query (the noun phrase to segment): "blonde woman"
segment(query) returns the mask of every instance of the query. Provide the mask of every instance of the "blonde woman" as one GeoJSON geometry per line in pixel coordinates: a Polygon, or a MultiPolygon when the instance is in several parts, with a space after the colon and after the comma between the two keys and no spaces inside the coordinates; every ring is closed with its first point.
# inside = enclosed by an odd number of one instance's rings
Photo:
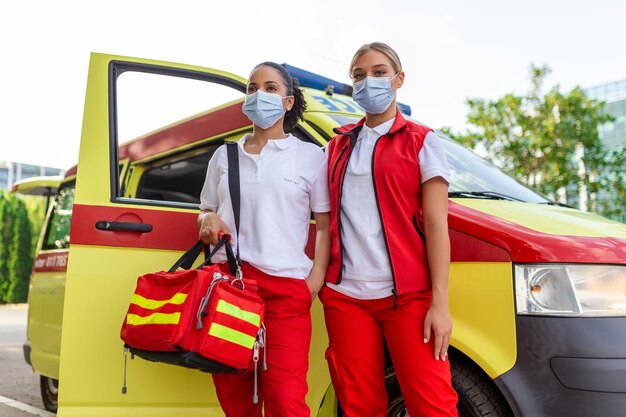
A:
{"type": "Polygon", "coordinates": [[[331,255],[325,286],[320,292],[329,338],[327,357],[336,393],[346,417],[383,417],[387,415],[384,345],[388,347],[409,416],[456,416],[457,395],[452,386],[447,352],[452,328],[447,296],[450,252],[447,217],[449,171],[443,147],[431,129],[405,119],[397,109],[396,92],[403,84],[405,77],[398,54],[385,43],[370,43],[362,46],[353,57],[349,70],[354,84],[353,98],[365,109],[366,116],[356,124],[340,127],[338,135],[327,145],[328,177],[331,199],[330,231],[331,255]]]}

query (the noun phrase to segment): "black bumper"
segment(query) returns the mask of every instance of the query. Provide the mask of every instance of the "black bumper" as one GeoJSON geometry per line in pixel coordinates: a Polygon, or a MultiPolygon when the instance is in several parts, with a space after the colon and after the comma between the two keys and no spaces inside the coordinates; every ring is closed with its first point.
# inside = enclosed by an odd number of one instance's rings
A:
{"type": "Polygon", "coordinates": [[[32,367],[31,358],[31,347],[29,341],[26,341],[23,346],[23,352],[26,363],[32,367]]]}
{"type": "Polygon", "coordinates": [[[565,318],[518,316],[516,320],[517,330],[517,358],[515,366],[495,380],[511,406],[516,417],[592,417],[601,416],[609,417],[626,416],[626,318],[565,318]]]}

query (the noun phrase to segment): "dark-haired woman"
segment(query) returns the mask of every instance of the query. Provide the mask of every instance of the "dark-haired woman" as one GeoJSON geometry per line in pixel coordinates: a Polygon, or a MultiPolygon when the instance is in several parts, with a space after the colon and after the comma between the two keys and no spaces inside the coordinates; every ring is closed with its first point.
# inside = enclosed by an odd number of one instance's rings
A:
{"type": "Polygon", "coordinates": [[[396,92],[403,85],[404,76],[398,55],[385,43],[364,44],[354,55],[349,70],[354,83],[353,97],[365,110],[365,117],[357,123],[337,129],[339,133],[329,144],[327,149],[331,200],[331,259],[327,274],[327,283],[320,293],[330,342],[327,354],[334,387],[346,417],[387,417],[387,399],[385,387],[385,345],[389,352],[409,416],[456,416],[457,395],[452,386],[447,351],[452,328],[448,305],[448,281],[450,250],[447,221],[449,171],[443,147],[431,129],[405,119],[396,107],[396,92]]]}
{"type": "MultiPolygon", "coordinates": [[[[327,185],[327,168],[325,155],[318,146],[299,140],[289,133],[303,116],[306,104],[297,83],[281,65],[265,62],[255,66],[250,75],[243,110],[253,123],[253,132],[239,140],[239,156],[241,201],[238,237],[244,278],[256,281],[259,295],[266,303],[266,370],[259,373],[258,388],[258,402],[252,402],[255,391],[255,377],[253,373],[229,374],[212,374],[218,398],[227,417],[261,417],[263,408],[266,417],[309,417],[311,412],[304,400],[308,389],[306,379],[311,332],[310,308],[312,301],[323,284],[329,257],[329,215],[330,203],[327,185]],[[305,255],[311,211],[315,217],[317,228],[314,262],[305,255]]],[[[220,232],[232,234],[232,244],[236,245],[235,225],[229,191],[226,145],[217,149],[209,164],[201,198],[200,213],[198,218],[199,236],[205,243],[216,244],[220,232]]]]}

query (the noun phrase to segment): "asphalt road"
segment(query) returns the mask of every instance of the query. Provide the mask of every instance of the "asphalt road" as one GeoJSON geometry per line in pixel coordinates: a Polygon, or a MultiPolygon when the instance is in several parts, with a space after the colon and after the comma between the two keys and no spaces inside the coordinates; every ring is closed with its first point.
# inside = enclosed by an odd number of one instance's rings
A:
{"type": "Polygon", "coordinates": [[[0,417],[31,417],[35,415],[43,417],[55,416],[44,410],[39,387],[39,378],[25,361],[23,356],[22,345],[26,339],[27,305],[0,305],[0,417]]]}

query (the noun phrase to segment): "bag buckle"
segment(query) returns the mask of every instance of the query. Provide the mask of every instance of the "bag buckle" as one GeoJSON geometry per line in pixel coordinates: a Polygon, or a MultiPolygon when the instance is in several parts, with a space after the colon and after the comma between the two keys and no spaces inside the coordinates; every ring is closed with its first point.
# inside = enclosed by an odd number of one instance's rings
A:
{"type": "Polygon", "coordinates": [[[235,279],[230,283],[234,286],[240,289],[240,290],[244,290],[245,289],[245,285],[243,281],[243,274],[242,269],[240,263],[239,265],[238,263],[237,268],[235,275],[235,279]]]}

